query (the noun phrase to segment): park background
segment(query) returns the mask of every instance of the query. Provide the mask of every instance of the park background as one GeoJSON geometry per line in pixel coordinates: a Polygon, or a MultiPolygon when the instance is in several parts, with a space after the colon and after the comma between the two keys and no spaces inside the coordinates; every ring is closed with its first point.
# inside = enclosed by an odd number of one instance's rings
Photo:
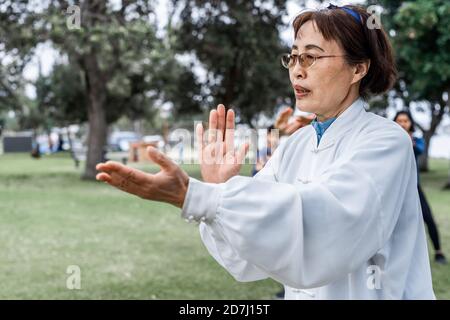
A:
{"type": "MultiPolygon", "coordinates": [[[[295,105],[287,74],[279,62],[280,55],[289,51],[293,35],[291,24],[294,17],[303,8],[325,7],[329,2],[313,1],[200,0],[118,1],[19,1],[0,0],[0,299],[271,299],[281,286],[271,280],[239,284],[210,257],[200,240],[197,228],[179,219],[180,210],[165,204],[145,201],[120,192],[94,180],[95,164],[107,158],[119,160],[153,173],[158,169],[145,161],[135,162],[130,154],[130,143],[140,140],[157,146],[181,163],[185,150],[174,133],[180,128],[192,132],[196,121],[206,121],[208,111],[219,102],[236,109],[239,127],[262,129],[272,124],[281,108],[295,105]],[[81,290],[68,286],[73,266],[77,266],[81,274],[81,290]],[[12,152],[19,144],[26,152],[12,152]]],[[[370,111],[391,118],[398,109],[409,109],[418,122],[419,132],[427,142],[426,152],[420,159],[421,179],[439,229],[444,253],[450,257],[450,123],[448,95],[450,90],[450,2],[435,0],[411,1],[333,1],[337,4],[379,5],[381,22],[392,40],[399,70],[399,79],[394,89],[385,95],[369,99],[370,111]]],[[[450,299],[450,266],[431,263],[434,287],[438,299],[450,299]]],[[[183,168],[192,176],[200,178],[198,166],[183,164],[183,168]]],[[[244,165],[242,174],[250,175],[252,165],[244,165]]]]}

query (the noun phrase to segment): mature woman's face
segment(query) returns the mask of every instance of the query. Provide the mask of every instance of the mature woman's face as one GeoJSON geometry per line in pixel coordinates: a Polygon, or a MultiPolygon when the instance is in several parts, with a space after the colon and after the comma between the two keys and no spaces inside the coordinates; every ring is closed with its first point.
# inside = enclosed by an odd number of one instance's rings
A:
{"type": "Polygon", "coordinates": [[[319,116],[336,116],[332,113],[349,95],[351,86],[354,81],[354,69],[347,64],[342,56],[344,54],[343,50],[336,41],[326,41],[318,30],[313,21],[309,21],[302,25],[297,34],[291,53],[298,55],[302,53],[308,53],[316,56],[335,55],[340,57],[333,57],[317,59],[313,65],[308,68],[302,68],[298,62],[294,66],[289,69],[290,80],[295,92],[296,100],[296,107],[303,111],[314,113],[319,116]],[[305,94],[304,89],[309,90],[305,94]]]}

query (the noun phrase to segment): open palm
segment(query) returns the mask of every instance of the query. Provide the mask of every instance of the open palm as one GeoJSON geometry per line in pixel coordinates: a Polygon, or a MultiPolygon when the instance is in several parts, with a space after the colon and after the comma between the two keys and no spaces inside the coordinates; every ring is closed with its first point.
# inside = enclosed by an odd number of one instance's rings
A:
{"type": "Polygon", "coordinates": [[[209,123],[209,128],[207,132],[206,143],[204,140],[204,129],[201,123],[196,128],[197,141],[199,141],[199,158],[202,177],[205,182],[216,183],[221,183],[226,181],[232,177],[238,175],[248,149],[248,144],[244,144],[238,151],[235,151],[234,137],[235,127],[235,115],[233,110],[226,111],[224,105],[220,104],[218,107],[210,112],[209,123]]]}

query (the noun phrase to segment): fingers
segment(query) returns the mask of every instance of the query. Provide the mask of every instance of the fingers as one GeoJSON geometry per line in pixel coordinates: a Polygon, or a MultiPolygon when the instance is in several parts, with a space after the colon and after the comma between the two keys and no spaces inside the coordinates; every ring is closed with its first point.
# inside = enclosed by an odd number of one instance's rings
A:
{"type": "MultiPolygon", "coordinates": [[[[96,179],[104,182],[118,189],[126,192],[132,194],[142,197],[144,196],[144,192],[145,188],[142,188],[142,185],[136,184],[131,176],[122,176],[114,172],[110,174],[102,172],[102,173],[97,174],[96,179]]],[[[152,178],[149,174],[146,179],[147,179],[146,184],[152,178]]]]}
{"type": "Polygon", "coordinates": [[[293,113],[293,109],[289,107],[287,107],[281,112],[281,116],[285,118],[289,118],[292,114],[293,113]]]}
{"type": "Polygon", "coordinates": [[[225,141],[225,152],[228,153],[233,153],[234,155],[234,141],[235,121],[235,115],[234,111],[231,109],[227,111],[226,120],[225,141]]]}
{"type": "Polygon", "coordinates": [[[209,120],[208,139],[208,143],[215,143],[217,140],[217,135],[218,117],[217,110],[212,110],[210,113],[209,120]]]}
{"type": "Polygon", "coordinates": [[[225,124],[226,110],[224,105],[223,104],[219,104],[217,108],[218,120],[218,124],[217,131],[218,129],[217,135],[218,135],[217,139],[221,141],[223,141],[224,134],[225,128],[225,124]]]}
{"type": "Polygon", "coordinates": [[[285,129],[285,134],[287,134],[289,135],[293,133],[299,129],[307,125],[311,122],[311,120],[301,117],[297,118],[296,117],[295,121],[289,124],[288,125],[285,129]]]}
{"type": "Polygon", "coordinates": [[[148,156],[149,154],[150,159],[160,166],[163,170],[169,171],[174,169],[178,167],[177,166],[171,159],[161,152],[155,148],[151,146],[147,148],[148,156]]]}
{"type": "MultiPolygon", "coordinates": [[[[218,144],[210,150],[217,156],[228,153],[234,154],[234,140],[235,118],[235,114],[233,110],[226,110],[224,104],[219,104],[216,110],[211,110],[209,118],[209,124],[207,144],[218,144]]],[[[196,129],[197,140],[203,141],[203,127],[199,124],[196,129]]],[[[205,144],[201,144],[199,149],[200,157],[200,162],[205,149],[205,144]]]]}
{"type": "Polygon", "coordinates": [[[112,181],[112,177],[107,173],[102,172],[102,173],[97,174],[96,176],[96,180],[102,181],[108,183],[110,183],[112,181]]]}
{"type": "Polygon", "coordinates": [[[96,166],[97,170],[102,171],[108,171],[97,174],[96,179],[107,183],[112,186],[117,188],[123,191],[134,194],[140,196],[141,191],[142,191],[140,186],[148,182],[151,176],[146,174],[145,173],[135,169],[127,167],[119,163],[113,161],[109,161],[106,163],[101,163],[96,166]]]}
{"type": "Polygon", "coordinates": [[[283,123],[287,123],[293,112],[294,111],[290,108],[288,108],[284,110],[283,111],[281,114],[281,122],[283,123]]]}
{"type": "Polygon", "coordinates": [[[288,108],[283,109],[280,114],[276,120],[275,125],[275,127],[279,128],[282,124],[287,122],[290,116],[292,115],[293,111],[290,107],[286,107],[288,108]]]}
{"type": "MultiPolygon", "coordinates": [[[[146,180],[148,175],[142,171],[132,168],[126,166],[118,162],[112,161],[107,161],[109,162],[97,164],[96,168],[98,171],[102,171],[110,177],[117,175],[123,179],[127,179],[133,182],[138,184],[146,180]]],[[[107,178],[103,174],[101,177],[107,178]]]]}
{"type": "Polygon", "coordinates": [[[109,161],[105,163],[101,163],[97,164],[96,168],[98,171],[102,171],[107,174],[111,177],[114,175],[118,175],[122,177],[126,177],[130,175],[133,169],[125,166],[123,164],[113,161],[109,161]]]}
{"type": "Polygon", "coordinates": [[[226,129],[235,129],[235,114],[233,110],[231,109],[229,109],[227,113],[226,120],[226,129]]]}
{"type": "Polygon", "coordinates": [[[132,169],[130,168],[125,166],[120,163],[113,161],[108,161],[105,163],[100,163],[96,165],[96,169],[99,171],[105,171],[109,172],[114,171],[120,172],[120,173],[125,175],[127,174],[129,169],[132,169]]]}

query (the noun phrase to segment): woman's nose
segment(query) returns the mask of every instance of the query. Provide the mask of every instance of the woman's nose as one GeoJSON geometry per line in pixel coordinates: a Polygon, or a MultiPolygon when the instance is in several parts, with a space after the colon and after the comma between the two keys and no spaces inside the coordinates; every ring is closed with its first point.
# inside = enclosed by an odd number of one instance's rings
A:
{"type": "Polygon", "coordinates": [[[295,79],[302,78],[302,79],[306,77],[306,70],[302,67],[301,67],[299,62],[297,61],[294,66],[293,69],[293,75],[295,79]]]}

